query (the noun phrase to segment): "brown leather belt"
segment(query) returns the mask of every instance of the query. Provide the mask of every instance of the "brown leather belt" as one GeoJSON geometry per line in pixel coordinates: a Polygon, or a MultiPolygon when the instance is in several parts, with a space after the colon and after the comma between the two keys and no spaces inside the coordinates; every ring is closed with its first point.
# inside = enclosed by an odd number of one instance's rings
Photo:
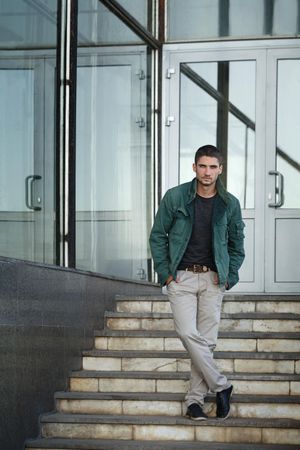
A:
{"type": "Polygon", "coordinates": [[[207,272],[211,270],[210,268],[204,265],[199,265],[195,264],[191,266],[189,266],[182,270],[189,271],[195,273],[200,273],[207,272]]]}

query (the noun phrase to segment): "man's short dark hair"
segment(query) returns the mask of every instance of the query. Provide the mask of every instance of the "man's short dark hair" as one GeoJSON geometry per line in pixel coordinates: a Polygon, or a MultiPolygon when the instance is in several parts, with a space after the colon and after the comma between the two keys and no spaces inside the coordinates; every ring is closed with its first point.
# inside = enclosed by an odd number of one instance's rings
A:
{"type": "Polygon", "coordinates": [[[221,152],[215,146],[211,145],[205,145],[198,148],[198,149],[195,154],[195,164],[197,164],[198,160],[203,156],[214,157],[218,159],[220,165],[222,164],[223,160],[221,152]]]}

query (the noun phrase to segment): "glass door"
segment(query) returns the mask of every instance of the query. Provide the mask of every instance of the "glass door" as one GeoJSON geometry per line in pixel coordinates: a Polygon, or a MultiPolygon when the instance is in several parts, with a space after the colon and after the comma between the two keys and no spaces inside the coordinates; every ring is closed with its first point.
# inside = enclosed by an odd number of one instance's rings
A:
{"type": "Polygon", "coordinates": [[[265,48],[263,43],[241,43],[242,49],[231,43],[223,43],[221,51],[216,44],[211,44],[203,51],[187,45],[184,51],[177,50],[166,52],[165,111],[165,135],[166,149],[163,161],[163,190],[193,178],[191,166],[196,149],[205,144],[213,144],[221,149],[225,158],[223,181],[229,191],[239,199],[245,224],[245,241],[246,259],[240,271],[240,282],[233,290],[243,292],[300,292],[300,194],[299,187],[300,157],[299,148],[300,134],[298,125],[300,117],[300,46],[295,43],[271,42],[277,49],[265,48]]]}
{"type": "Polygon", "coordinates": [[[267,179],[266,238],[267,249],[266,254],[266,278],[267,290],[285,292],[300,292],[300,286],[300,152],[299,148],[300,136],[299,122],[300,118],[300,49],[288,50],[268,50],[268,64],[269,82],[267,96],[269,116],[269,121],[267,129],[267,163],[268,169],[266,175],[267,179]]]}
{"type": "Polygon", "coordinates": [[[0,146],[1,150],[0,181],[0,255],[16,258],[41,262],[54,263],[55,233],[54,223],[55,219],[54,198],[54,99],[55,75],[53,58],[41,58],[30,53],[25,57],[12,52],[0,60],[0,94],[1,98],[0,111],[0,146]]]}
{"type": "Polygon", "coordinates": [[[150,169],[151,159],[148,154],[149,149],[146,144],[149,118],[147,108],[147,67],[146,48],[141,46],[137,49],[107,49],[103,48],[87,50],[82,50],[78,58],[77,83],[77,148],[76,167],[76,267],[105,274],[137,279],[147,279],[147,253],[148,231],[147,221],[151,191],[151,173],[150,169]]]}
{"type": "Polygon", "coordinates": [[[163,171],[166,175],[164,189],[191,180],[194,176],[192,165],[195,152],[199,147],[205,144],[215,145],[222,150],[224,158],[223,182],[229,191],[239,199],[245,224],[245,237],[246,259],[240,271],[240,283],[233,289],[243,291],[263,291],[264,278],[264,241],[260,231],[264,229],[264,204],[256,185],[262,182],[264,170],[260,161],[260,152],[264,147],[264,110],[260,99],[264,97],[265,63],[265,53],[260,50],[237,51],[225,50],[223,51],[170,53],[166,72],[169,77],[166,82],[166,120],[165,127],[167,150],[163,171]]]}

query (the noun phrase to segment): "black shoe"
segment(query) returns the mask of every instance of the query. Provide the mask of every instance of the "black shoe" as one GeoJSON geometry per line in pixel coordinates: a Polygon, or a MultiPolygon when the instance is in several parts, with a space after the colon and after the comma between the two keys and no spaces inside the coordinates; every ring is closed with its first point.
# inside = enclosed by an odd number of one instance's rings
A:
{"type": "Polygon", "coordinates": [[[187,409],[186,416],[193,420],[198,420],[198,421],[202,420],[206,420],[208,417],[203,411],[201,406],[199,404],[195,403],[189,405],[187,409]]]}
{"type": "Polygon", "coordinates": [[[233,390],[233,386],[231,385],[230,387],[222,391],[217,393],[216,397],[217,407],[217,417],[222,419],[226,419],[229,415],[230,411],[230,398],[233,390]]]}

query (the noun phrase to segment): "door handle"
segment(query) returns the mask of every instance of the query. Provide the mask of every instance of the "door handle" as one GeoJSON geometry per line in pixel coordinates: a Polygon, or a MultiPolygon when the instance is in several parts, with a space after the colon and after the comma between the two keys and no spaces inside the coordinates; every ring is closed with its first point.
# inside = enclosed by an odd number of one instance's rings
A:
{"type": "Polygon", "coordinates": [[[284,178],[282,174],[278,171],[274,170],[270,171],[269,170],[269,175],[275,175],[276,177],[275,197],[275,203],[271,203],[267,206],[275,208],[280,207],[284,204],[284,178]]]}
{"type": "Polygon", "coordinates": [[[38,175],[30,175],[26,177],[25,182],[25,201],[27,208],[28,208],[35,211],[40,211],[42,208],[39,206],[34,206],[34,202],[33,193],[34,195],[33,189],[33,185],[36,180],[40,180],[42,177],[38,175]]]}

